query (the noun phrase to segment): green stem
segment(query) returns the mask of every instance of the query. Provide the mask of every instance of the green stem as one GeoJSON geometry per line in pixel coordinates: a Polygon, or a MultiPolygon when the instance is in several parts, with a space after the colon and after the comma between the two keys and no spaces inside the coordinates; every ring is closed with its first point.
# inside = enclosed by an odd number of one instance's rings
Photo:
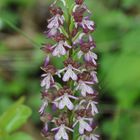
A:
{"type": "MultiPolygon", "coordinates": [[[[68,41],[72,47],[72,45],[73,45],[72,41],[72,37],[70,29],[71,21],[71,16],[69,12],[69,7],[67,7],[68,21],[67,25],[68,37],[68,41]]],[[[73,112],[68,110],[69,124],[72,128],[73,122],[73,112]]],[[[66,84],[72,89],[73,85],[73,83],[71,80],[66,84]]],[[[69,52],[69,57],[72,57],[73,51],[73,49],[71,48],[69,52]]],[[[72,140],[73,140],[73,133],[70,132],[69,135],[69,139],[72,140]]]]}

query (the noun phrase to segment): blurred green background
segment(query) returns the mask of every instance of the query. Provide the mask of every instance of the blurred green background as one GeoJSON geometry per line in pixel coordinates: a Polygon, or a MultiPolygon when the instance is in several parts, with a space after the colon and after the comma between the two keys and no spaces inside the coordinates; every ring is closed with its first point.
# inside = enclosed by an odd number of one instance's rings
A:
{"type": "MultiPolygon", "coordinates": [[[[100,83],[99,84],[100,98],[99,111],[100,109],[99,120],[99,133],[101,133],[101,139],[106,140],[140,140],[140,45],[140,10],[139,0],[86,0],[86,2],[93,14],[91,15],[96,24],[96,31],[94,34],[97,46],[96,52],[99,56],[98,64],[99,64],[98,74],[100,83]]],[[[42,140],[40,133],[42,125],[39,119],[38,109],[41,104],[40,95],[40,76],[41,72],[39,67],[43,64],[44,54],[40,51],[41,43],[45,43],[46,39],[43,34],[43,32],[46,28],[46,20],[49,16],[48,9],[51,0],[0,0],[0,140],[42,140]]]]}

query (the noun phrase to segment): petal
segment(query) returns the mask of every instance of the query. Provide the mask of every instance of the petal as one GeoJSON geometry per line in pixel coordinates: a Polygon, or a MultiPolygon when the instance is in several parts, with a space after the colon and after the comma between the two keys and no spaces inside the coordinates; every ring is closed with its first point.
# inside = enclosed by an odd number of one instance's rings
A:
{"type": "Polygon", "coordinates": [[[74,106],[68,97],[65,97],[64,100],[65,100],[65,104],[69,110],[71,110],[75,107],[74,106]]]}
{"type": "Polygon", "coordinates": [[[66,105],[63,99],[59,102],[59,109],[63,109],[65,106],[66,105]]]}
{"type": "Polygon", "coordinates": [[[80,98],[70,95],[67,97],[77,100],[80,98]]]}
{"type": "Polygon", "coordinates": [[[65,130],[64,130],[62,134],[62,137],[64,140],[68,140],[68,135],[65,130]]]}
{"type": "Polygon", "coordinates": [[[84,86],[84,90],[89,94],[93,94],[94,93],[93,89],[89,86],[85,84],[84,86]]]}
{"type": "Polygon", "coordinates": [[[56,134],[55,136],[55,140],[61,140],[62,135],[61,131],[61,127],[56,134]]]}
{"type": "Polygon", "coordinates": [[[41,87],[44,87],[44,85],[46,89],[49,89],[50,85],[50,76],[48,75],[42,80],[41,85],[41,87]]]}
{"type": "Polygon", "coordinates": [[[92,115],[95,115],[93,114],[98,113],[98,110],[95,104],[92,103],[91,105],[92,107],[92,115]]]}
{"type": "Polygon", "coordinates": [[[86,61],[90,61],[91,59],[90,53],[86,53],[84,57],[86,61]]]}
{"type": "Polygon", "coordinates": [[[44,87],[46,83],[46,76],[41,82],[41,87],[44,87]]]}
{"type": "Polygon", "coordinates": [[[80,121],[79,128],[79,133],[82,134],[84,133],[84,128],[82,123],[80,121]]]}
{"type": "Polygon", "coordinates": [[[69,72],[72,72],[68,69],[64,75],[63,77],[63,81],[65,81],[65,82],[69,80],[71,76],[70,77],[71,73],[69,72]]]}
{"type": "Polygon", "coordinates": [[[76,81],[78,77],[77,76],[74,72],[74,70],[73,72],[70,68],[70,76],[72,79],[72,80],[76,81]]]}
{"type": "Polygon", "coordinates": [[[57,128],[52,128],[51,131],[55,131],[59,129],[59,127],[55,127],[57,128]]]}
{"type": "Polygon", "coordinates": [[[60,52],[61,55],[65,55],[66,53],[66,51],[64,47],[62,45],[60,52]]]}
{"type": "Polygon", "coordinates": [[[81,124],[81,127],[89,132],[93,130],[92,129],[90,125],[86,122],[82,120],[80,124],[81,124]]]}
{"type": "Polygon", "coordinates": [[[59,54],[59,50],[57,46],[53,51],[52,54],[54,56],[58,56],[59,54]]]}

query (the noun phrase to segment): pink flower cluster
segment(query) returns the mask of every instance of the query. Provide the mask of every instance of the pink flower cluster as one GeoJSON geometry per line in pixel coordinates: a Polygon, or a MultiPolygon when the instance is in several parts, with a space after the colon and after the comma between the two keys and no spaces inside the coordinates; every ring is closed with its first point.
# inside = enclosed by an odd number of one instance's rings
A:
{"type": "Polygon", "coordinates": [[[48,20],[48,29],[45,33],[47,37],[53,40],[54,44],[45,44],[41,49],[47,54],[44,65],[41,68],[43,71],[41,83],[42,91],[42,105],[39,110],[40,116],[41,114],[41,119],[44,123],[44,127],[42,130],[42,134],[50,140],[74,140],[98,140],[99,136],[95,134],[96,127],[95,116],[98,112],[97,105],[98,104],[97,99],[98,93],[96,89],[96,86],[98,82],[97,74],[96,70],[97,66],[97,55],[93,51],[96,46],[94,41],[91,35],[95,28],[95,23],[89,19],[90,12],[87,7],[84,3],[84,0],[73,0],[74,4],[71,11],[70,11],[65,0],[56,1],[50,6],[49,10],[53,17],[48,20]],[[50,58],[55,57],[59,59],[63,57],[64,61],[62,67],[58,69],[52,62],[50,58]],[[70,17],[65,17],[64,10],[63,12],[62,7],[69,10],[67,11],[72,13],[66,15],[70,17]],[[59,7],[55,4],[62,2],[61,7],[59,7]],[[71,27],[72,23],[74,25],[71,27]],[[77,136],[75,139],[75,135],[77,136]]]}

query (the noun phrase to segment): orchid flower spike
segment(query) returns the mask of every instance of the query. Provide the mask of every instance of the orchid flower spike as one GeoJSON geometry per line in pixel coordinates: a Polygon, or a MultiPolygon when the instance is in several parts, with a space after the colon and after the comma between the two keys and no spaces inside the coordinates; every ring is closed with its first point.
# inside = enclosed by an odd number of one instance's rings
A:
{"type": "Polygon", "coordinates": [[[46,36],[50,41],[45,43],[41,49],[45,54],[45,60],[43,66],[40,67],[43,72],[41,75],[41,82],[42,104],[39,110],[40,117],[44,124],[44,126],[41,132],[43,136],[50,140],[72,140],[74,135],[78,132],[77,140],[98,140],[99,136],[95,134],[96,132],[96,127],[94,126],[96,114],[99,112],[97,106],[98,102],[96,97],[98,92],[96,87],[99,81],[97,75],[97,60],[98,56],[95,52],[96,44],[91,33],[95,31],[95,22],[90,19],[91,12],[86,5],[85,0],[54,0],[50,6],[49,9],[51,17],[48,19],[47,30],[44,32],[46,36]]]}

